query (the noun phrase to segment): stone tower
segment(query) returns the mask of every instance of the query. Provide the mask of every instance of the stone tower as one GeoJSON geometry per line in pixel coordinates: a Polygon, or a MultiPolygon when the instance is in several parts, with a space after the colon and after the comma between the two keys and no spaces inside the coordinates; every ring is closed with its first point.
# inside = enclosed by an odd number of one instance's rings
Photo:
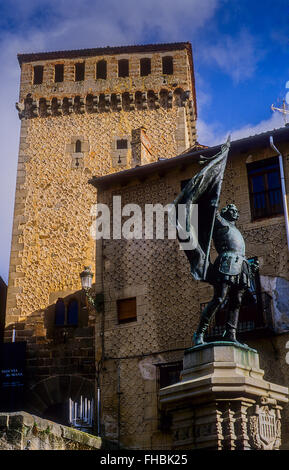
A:
{"type": "Polygon", "coordinates": [[[95,189],[87,182],[93,174],[99,176],[155,161],[161,158],[170,158],[196,144],[196,105],[191,43],[174,43],[123,47],[111,47],[81,50],[24,54],[18,56],[21,69],[20,98],[16,106],[21,120],[21,128],[7,305],[6,326],[11,328],[15,323],[23,322],[34,313],[43,311],[60,297],[64,297],[80,289],[79,274],[85,264],[95,266],[95,243],[90,237],[91,207],[95,202],[95,189]]]}

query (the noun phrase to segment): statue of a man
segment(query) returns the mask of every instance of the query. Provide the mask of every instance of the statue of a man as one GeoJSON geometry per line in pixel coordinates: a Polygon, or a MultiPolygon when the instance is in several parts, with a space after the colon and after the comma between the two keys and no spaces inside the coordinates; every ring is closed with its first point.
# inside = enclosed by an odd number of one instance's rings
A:
{"type": "Polygon", "coordinates": [[[213,298],[205,308],[202,313],[198,328],[194,335],[194,339],[195,345],[204,344],[204,334],[212,318],[226,301],[228,301],[228,315],[226,325],[226,330],[223,339],[229,341],[237,342],[236,337],[236,332],[240,307],[243,295],[246,289],[250,288],[250,280],[252,273],[252,268],[257,270],[258,264],[250,265],[245,257],[245,243],[242,235],[235,224],[239,217],[238,210],[234,204],[229,204],[220,211],[220,214],[217,210],[216,214],[213,232],[213,240],[218,256],[211,268],[207,279],[214,287],[214,294],[213,298]]]}
{"type": "Polygon", "coordinates": [[[218,154],[211,157],[201,157],[201,163],[206,161],[207,165],[189,181],[182,191],[173,202],[173,206],[176,211],[176,225],[178,229],[178,237],[184,251],[190,262],[192,276],[196,280],[210,283],[214,288],[214,296],[202,313],[198,328],[194,335],[195,345],[204,344],[204,335],[211,319],[227,300],[229,304],[229,309],[224,340],[237,342],[236,334],[239,312],[243,295],[246,289],[250,288],[252,272],[258,269],[258,264],[250,265],[245,257],[245,243],[242,235],[235,224],[239,216],[238,210],[234,204],[229,204],[218,213],[218,209],[223,178],[230,146],[229,137],[218,154]],[[192,204],[198,205],[198,231],[193,224],[191,217],[192,204]],[[210,248],[213,239],[218,256],[214,263],[210,263],[210,248]],[[179,213],[179,207],[186,207],[185,222],[181,217],[179,213]],[[184,239],[190,241],[189,245],[182,245],[184,239]]]}

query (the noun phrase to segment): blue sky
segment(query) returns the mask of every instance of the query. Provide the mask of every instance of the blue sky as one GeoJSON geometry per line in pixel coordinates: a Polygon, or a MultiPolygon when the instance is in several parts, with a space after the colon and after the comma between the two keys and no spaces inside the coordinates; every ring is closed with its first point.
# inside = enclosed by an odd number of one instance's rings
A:
{"type": "Polygon", "coordinates": [[[1,144],[0,205],[1,231],[0,262],[0,275],[7,281],[14,200],[19,132],[20,125],[15,107],[18,97],[20,72],[16,56],[17,52],[30,52],[159,42],[192,41],[194,56],[198,110],[198,141],[211,146],[223,141],[230,131],[235,139],[285,125],[280,114],[272,114],[270,107],[272,103],[281,105],[287,91],[285,87],[289,77],[289,5],[287,0],[131,0],[1,0],[0,5],[0,56],[1,72],[0,76],[1,118],[0,134],[1,144]]]}

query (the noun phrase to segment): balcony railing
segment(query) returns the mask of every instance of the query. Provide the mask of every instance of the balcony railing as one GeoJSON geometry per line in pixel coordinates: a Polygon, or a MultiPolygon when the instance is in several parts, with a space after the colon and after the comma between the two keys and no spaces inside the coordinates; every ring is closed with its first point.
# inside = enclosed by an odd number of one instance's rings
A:
{"type": "MultiPolygon", "coordinates": [[[[240,337],[263,336],[273,333],[273,320],[271,302],[272,304],[272,297],[266,292],[249,292],[244,296],[242,305],[240,309],[239,320],[237,330],[240,337]]],[[[228,305],[224,305],[219,311],[211,322],[207,331],[206,338],[208,340],[220,340],[225,331],[225,327],[228,310],[228,305]]],[[[208,303],[201,303],[201,313],[208,303]]]]}

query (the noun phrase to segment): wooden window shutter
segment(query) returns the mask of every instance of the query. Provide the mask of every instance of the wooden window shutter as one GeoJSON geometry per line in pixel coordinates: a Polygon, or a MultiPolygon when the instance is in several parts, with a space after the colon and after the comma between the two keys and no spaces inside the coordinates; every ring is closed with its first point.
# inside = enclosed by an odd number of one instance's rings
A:
{"type": "Polygon", "coordinates": [[[133,321],[136,321],[137,317],[136,306],[136,298],[131,298],[127,299],[123,299],[117,300],[117,304],[118,320],[119,323],[125,323],[133,321]]]}

